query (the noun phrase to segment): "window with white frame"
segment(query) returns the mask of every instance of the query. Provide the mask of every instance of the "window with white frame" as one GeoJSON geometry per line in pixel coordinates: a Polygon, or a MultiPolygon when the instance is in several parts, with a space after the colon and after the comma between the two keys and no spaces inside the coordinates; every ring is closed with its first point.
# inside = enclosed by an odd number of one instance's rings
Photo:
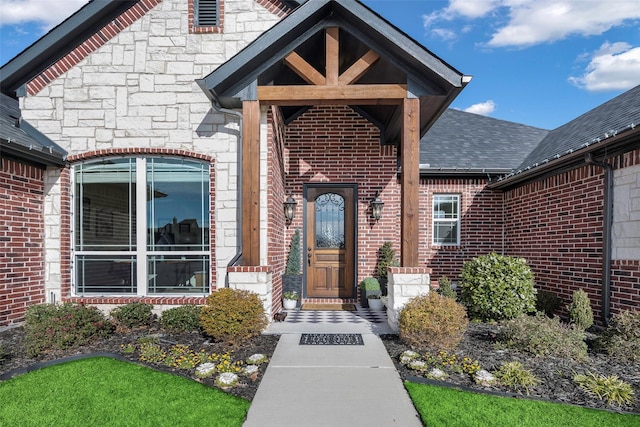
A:
{"type": "Polygon", "coordinates": [[[194,20],[196,26],[203,26],[214,27],[219,25],[219,0],[194,0],[194,9],[195,13],[194,20]]]}
{"type": "Polygon", "coordinates": [[[97,294],[104,295],[209,294],[210,249],[209,198],[210,168],[208,163],[175,158],[149,157],[145,158],[113,158],[80,164],[74,167],[74,219],[73,223],[74,257],[74,290],[77,295],[97,294]]]}
{"type": "Polygon", "coordinates": [[[433,239],[433,244],[440,245],[460,245],[460,196],[452,194],[433,194],[433,217],[432,221],[433,239]]]}

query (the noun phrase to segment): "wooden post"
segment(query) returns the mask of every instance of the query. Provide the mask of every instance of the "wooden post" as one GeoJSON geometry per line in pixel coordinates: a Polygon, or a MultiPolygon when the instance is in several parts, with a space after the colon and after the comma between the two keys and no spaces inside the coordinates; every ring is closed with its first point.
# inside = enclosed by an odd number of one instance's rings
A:
{"type": "Polygon", "coordinates": [[[401,180],[401,266],[406,267],[419,267],[419,240],[419,158],[420,136],[419,132],[420,114],[419,98],[406,98],[403,103],[403,121],[401,143],[401,167],[402,171],[401,180]]]}
{"type": "Polygon", "coordinates": [[[242,206],[237,207],[242,209],[242,242],[243,246],[242,265],[249,266],[260,266],[260,105],[258,101],[243,101],[243,115],[242,138],[243,149],[242,156],[242,206]]]}

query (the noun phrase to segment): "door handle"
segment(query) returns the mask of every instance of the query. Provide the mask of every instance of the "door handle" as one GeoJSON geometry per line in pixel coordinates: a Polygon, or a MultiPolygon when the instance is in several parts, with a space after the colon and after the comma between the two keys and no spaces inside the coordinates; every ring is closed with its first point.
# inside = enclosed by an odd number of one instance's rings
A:
{"type": "Polygon", "coordinates": [[[307,260],[308,258],[308,265],[311,266],[312,253],[310,252],[312,251],[311,247],[308,247],[307,260]]]}

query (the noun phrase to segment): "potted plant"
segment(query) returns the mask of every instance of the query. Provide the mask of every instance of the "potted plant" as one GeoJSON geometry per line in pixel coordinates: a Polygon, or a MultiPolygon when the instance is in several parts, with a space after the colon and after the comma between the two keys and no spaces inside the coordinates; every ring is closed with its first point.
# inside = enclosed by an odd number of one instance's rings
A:
{"type": "Polygon", "coordinates": [[[283,291],[286,295],[287,292],[292,292],[296,293],[296,301],[302,292],[301,258],[300,234],[300,230],[296,229],[292,237],[285,270],[283,277],[283,291]]]}
{"type": "Polygon", "coordinates": [[[383,301],[382,303],[381,295],[377,294],[371,294],[367,296],[368,305],[370,309],[375,310],[382,310],[384,306],[383,301]]]}
{"type": "Polygon", "coordinates": [[[387,272],[388,267],[393,266],[399,266],[399,262],[396,257],[395,252],[392,246],[392,242],[386,240],[380,248],[378,252],[377,274],[383,294],[386,295],[387,293],[388,271],[387,272]]]}
{"type": "Polygon", "coordinates": [[[369,295],[377,295],[378,299],[381,294],[381,290],[379,280],[373,277],[368,277],[363,280],[360,284],[361,298],[361,304],[364,308],[369,307],[369,295]]]}
{"type": "Polygon", "coordinates": [[[283,308],[288,310],[293,309],[295,309],[298,301],[298,293],[294,291],[288,291],[283,293],[283,308]]]}

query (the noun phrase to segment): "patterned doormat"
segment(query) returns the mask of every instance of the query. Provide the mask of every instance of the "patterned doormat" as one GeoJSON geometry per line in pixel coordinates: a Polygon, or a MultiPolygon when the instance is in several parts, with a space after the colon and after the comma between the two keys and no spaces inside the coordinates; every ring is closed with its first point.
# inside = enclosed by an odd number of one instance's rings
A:
{"type": "Polygon", "coordinates": [[[310,334],[302,334],[299,345],[364,345],[363,339],[361,334],[338,334],[316,333],[310,334]]]}
{"type": "Polygon", "coordinates": [[[311,311],[356,311],[356,308],[354,304],[334,304],[332,303],[320,304],[304,303],[301,308],[302,310],[311,311]]]}

